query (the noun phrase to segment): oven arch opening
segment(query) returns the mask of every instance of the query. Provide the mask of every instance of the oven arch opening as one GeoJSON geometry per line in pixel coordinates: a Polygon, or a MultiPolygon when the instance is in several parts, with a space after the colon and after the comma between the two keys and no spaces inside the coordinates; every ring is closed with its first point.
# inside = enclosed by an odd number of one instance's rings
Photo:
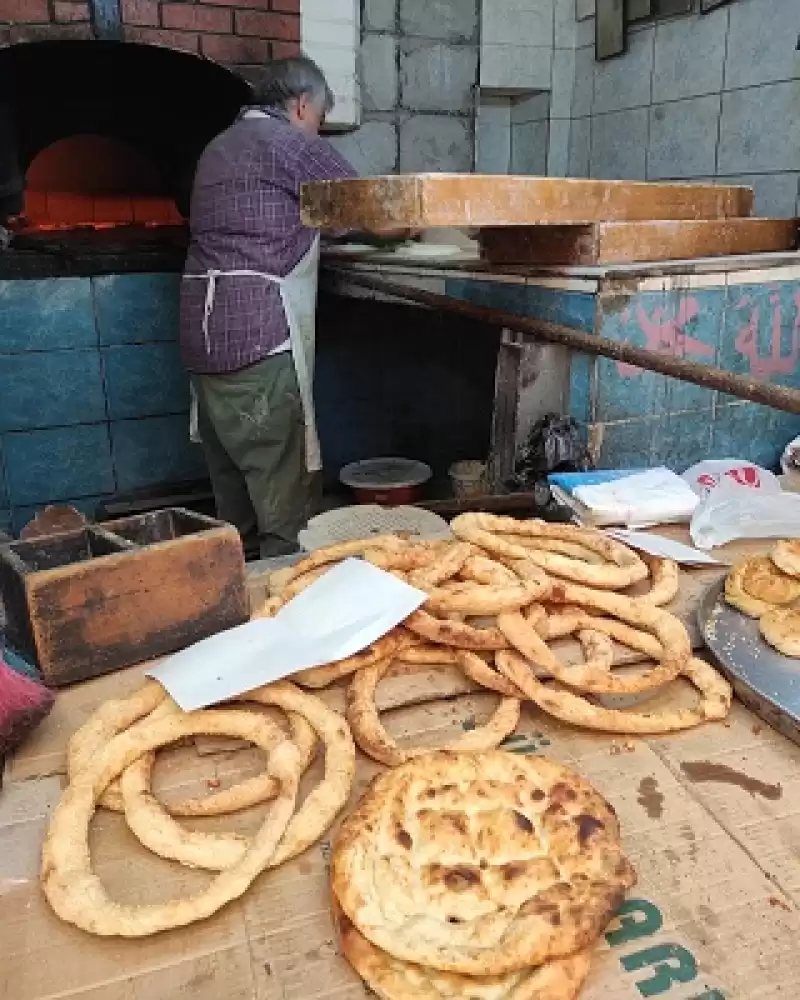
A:
{"type": "Polygon", "coordinates": [[[192,177],[198,157],[209,141],[232,122],[251,94],[249,83],[230,70],[189,53],[138,43],[68,40],[22,44],[0,50],[0,220],[22,213],[22,228],[68,229],[87,225],[93,227],[180,225],[187,214],[192,177]]]}

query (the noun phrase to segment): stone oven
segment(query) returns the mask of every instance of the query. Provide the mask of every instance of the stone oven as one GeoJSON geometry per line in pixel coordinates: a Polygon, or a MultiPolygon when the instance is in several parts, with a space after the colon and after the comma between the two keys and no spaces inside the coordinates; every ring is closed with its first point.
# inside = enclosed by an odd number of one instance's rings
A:
{"type": "Polygon", "coordinates": [[[214,4],[149,0],[0,0],[0,224],[13,233],[11,245],[0,253],[0,530],[19,529],[39,506],[66,501],[92,514],[110,497],[204,478],[203,458],[187,439],[188,386],[177,348],[177,292],[185,247],[189,192],[195,163],[205,144],[232,120],[266,60],[299,51],[300,5],[294,0],[226,0],[214,4]]]}

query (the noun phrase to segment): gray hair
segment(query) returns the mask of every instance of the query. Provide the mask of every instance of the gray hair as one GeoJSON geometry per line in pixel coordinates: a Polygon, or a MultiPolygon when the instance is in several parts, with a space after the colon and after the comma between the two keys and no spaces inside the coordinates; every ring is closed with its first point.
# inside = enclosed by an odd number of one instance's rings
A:
{"type": "Polygon", "coordinates": [[[262,79],[253,89],[256,103],[266,107],[286,108],[290,102],[305,96],[323,106],[324,113],[329,113],[334,105],[334,96],[322,71],[313,60],[305,56],[299,56],[272,61],[267,64],[262,79]]]}

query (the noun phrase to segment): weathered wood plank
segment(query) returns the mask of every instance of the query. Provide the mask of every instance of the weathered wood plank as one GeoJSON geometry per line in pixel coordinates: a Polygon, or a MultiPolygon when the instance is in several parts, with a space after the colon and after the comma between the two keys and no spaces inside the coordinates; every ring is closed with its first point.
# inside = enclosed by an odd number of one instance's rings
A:
{"type": "Polygon", "coordinates": [[[304,185],[300,198],[304,224],[317,228],[376,230],[398,227],[413,228],[510,226],[549,224],[586,224],[601,221],[614,221],[739,218],[749,216],[753,199],[751,188],[710,185],[658,184],[641,182],[456,174],[417,174],[322,182],[304,185]]]}
{"type": "Polygon", "coordinates": [[[537,264],[542,265],[589,265],[703,258],[741,254],[790,251],[797,247],[797,221],[790,219],[740,219],[625,222],[605,222],[582,226],[484,227],[480,233],[481,257],[493,265],[537,264]]]}
{"type": "Polygon", "coordinates": [[[182,514],[187,522],[168,532],[160,530],[155,519],[180,516],[178,511],[162,511],[156,514],[12,544],[0,550],[0,584],[6,607],[9,640],[25,655],[35,660],[47,684],[61,686],[173,652],[206,637],[247,621],[248,611],[241,540],[234,527],[196,515],[182,514]]]}

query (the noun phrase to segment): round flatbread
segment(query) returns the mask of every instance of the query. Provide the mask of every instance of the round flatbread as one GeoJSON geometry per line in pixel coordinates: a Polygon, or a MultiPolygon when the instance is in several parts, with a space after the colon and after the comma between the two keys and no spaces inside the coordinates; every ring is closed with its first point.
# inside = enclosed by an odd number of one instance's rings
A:
{"type": "Polygon", "coordinates": [[[759,618],[775,607],[787,605],[800,598],[800,581],[783,573],[769,557],[753,557],[740,562],[733,567],[726,578],[724,591],[726,601],[738,610],[751,617],[759,618]]]}
{"type": "Polygon", "coordinates": [[[778,541],[770,554],[770,558],[782,572],[796,579],[800,579],[800,540],[796,539],[778,541]]]}
{"type": "Polygon", "coordinates": [[[342,953],[367,986],[382,1000],[575,1000],[588,975],[591,963],[591,955],[588,949],[568,958],[547,962],[540,966],[500,976],[486,977],[469,977],[454,973],[440,972],[396,959],[369,942],[343,913],[337,899],[332,896],[332,913],[338,932],[342,953]]]}
{"type": "Polygon", "coordinates": [[[597,939],[636,877],[621,850],[617,818],[611,806],[583,779],[563,766],[538,758],[492,751],[478,754],[435,753],[417,759],[377,778],[353,813],[344,821],[333,849],[331,874],[333,890],[348,918],[371,943],[399,959],[435,969],[475,976],[501,975],[579,952],[597,939]]]}
{"type": "Polygon", "coordinates": [[[800,658],[800,610],[776,608],[762,616],[759,622],[759,629],[762,636],[767,643],[784,655],[794,658],[800,658]]]}

